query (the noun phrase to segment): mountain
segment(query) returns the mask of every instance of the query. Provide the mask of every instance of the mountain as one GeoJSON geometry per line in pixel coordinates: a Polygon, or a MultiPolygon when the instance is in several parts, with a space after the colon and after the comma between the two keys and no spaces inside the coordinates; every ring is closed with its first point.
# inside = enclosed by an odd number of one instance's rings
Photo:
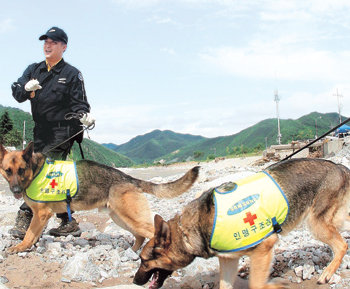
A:
{"type": "Polygon", "coordinates": [[[151,132],[144,135],[135,137],[128,142],[124,144],[120,145],[110,144],[112,143],[102,145],[128,157],[138,164],[147,163],[151,163],[155,160],[176,150],[187,145],[192,145],[197,143],[206,139],[205,137],[186,134],[175,133],[175,132],[168,130],[160,131],[162,130],[155,130],[151,132]]]}
{"type": "MultiPolygon", "coordinates": [[[[114,151],[107,148],[102,145],[95,142],[86,138],[85,137],[82,143],[82,147],[84,154],[85,158],[107,165],[114,167],[127,167],[131,166],[135,163],[125,156],[119,154],[114,151]]],[[[19,131],[21,136],[23,136],[23,125],[25,120],[25,139],[27,143],[33,140],[33,131],[34,123],[32,119],[31,114],[23,111],[19,109],[10,107],[5,107],[0,104],[0,115],[1,117],[6,110],[13,122],[14,128],[19,131]]],[[[77,143],[74,143],[70,156],[70,158],[76,161],[82,158],[81,156],[79,147],[77,143]]]]}
{"type": "MultiPolygon", "coordinates": [[[[203,140],[198,143],[181,148],[176,152],[161,157],[168,162],[176,161],[197,160],[203,160],[221,156],[236,155],[258,152],[273,144],[277,144],[277,119],[266,119],[233,135],[219,137],[203,140]]],[[[295,120],[289,119],[280,120],[280,130],[282,137],[282,143],[289,143],[294,140],[298,140],[315,139],[315,135],[320,136],[339,124],[339,118],[337,113],[330,113],[322,114],[317,112],[313,112],[295,120]]],[[[343,121],[346,119],[343,116],[343,121]]]]}
{"type": "MultiPolygon", "coordinates": [[[[263,120],[235,134],[226,136],[220,136],[213,138],[208,138],[201,136],[177,133],[169,130],[155,130],[149,133],[135,137],[128,142],[121,145],[117,145],[110,143],[102,145],[88,139],[84,139],[83,144],[83,149],[86,158],[112,166],[131,166],[135,164],[153,163],[162,159],[168,163],[192,160],[205,160],[223,156],[238,156],[244,154],[255,153],[259,153],[267,147],[273,144],[277,144],[277,118],[263,120]]],[[[337,113],[324,113],[313,112],[295,120],[291,119],[281,119],[280,122],[281,139],[282,143],[288,143],[294,140],[314,139],[339,124],[339,117],[337,113]]],[[[26,121],[26,138],[27,142],[33,138],[32,131],[34,125],[30,114],[16,108],[4,107],[0,105],[0,117],[6,109],[14,123],[14,128],[23,133],[23,122],[26,121]]],[[[81,159],[79,148],[76,143],[73,147],[71,155],[74,160],[81,159]]],[[[343,121],[347,118],[342,117],[343,121]]]]}
{"type": "MultiPolygon", "coordinates": [[[[107,147],[127,156],[136,163],[151,162],[162,159],[169,163],[193,160],[204,160],[222,156],[237,156],[243,154],[260,152],[272,144],[277,144],[277,119],[266,119],[233,135],[211,138],[207,138],[199,136],[184,135],[169,131],[164,131],[156,130],[144,135],[138,136],[126,143],[121,145],[110,144],[103,144],[107,147]]],[[[294,140],[314,139],[316,135],[320,136],[339,123],[338,113],[330,113],[322,114],[317,112],[313,112],[295,120],[291,119],[281,119],[280,124],[282,139],[282,143],[288,143],[294,140]]]]}
{"type": "MultiPolygon", "coordinates": [[[[135,164],[133,161],[127,157],[107,148],[100,144],[89,139],[85,138],[82,143],[82,148],[85,159],[94,160],[94,161],[114,167],[129,167],[135,164]]],[[[72,148],[71,155],[72,160],[78,160],[82,159],[82,158],[78,144],[75,142],[72,148]]]]}

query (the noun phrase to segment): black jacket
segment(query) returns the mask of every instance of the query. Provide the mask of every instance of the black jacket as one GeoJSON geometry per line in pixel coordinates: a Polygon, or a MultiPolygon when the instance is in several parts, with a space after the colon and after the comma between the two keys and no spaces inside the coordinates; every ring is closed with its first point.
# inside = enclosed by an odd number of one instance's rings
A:
{"type": "Polygon", "coordinates": [[[21,77],[17,81],[12,84],[12,93],[14,98],[19,102],[23,102],[29,99],[31,102],[31,107],[33,119],[37,124],[46,124],[63,121],[65,120],[65,115],[70,112],[90,112],[90,106],[87,100],[84,85],[83,77],[79,70],[67,63],[63,59],[48,72],[46,62],[34,63],[28,66],[21,77]],[[42,88],[35,91],[35,97],[30,99],[30,93],[24,89],[25,84],[32,79],[37,79],[42,88]]]}

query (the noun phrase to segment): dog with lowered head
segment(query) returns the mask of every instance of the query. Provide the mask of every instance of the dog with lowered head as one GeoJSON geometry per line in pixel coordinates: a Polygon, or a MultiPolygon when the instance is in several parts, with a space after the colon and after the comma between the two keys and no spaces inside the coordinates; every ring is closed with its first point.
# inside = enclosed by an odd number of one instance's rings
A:
{"type": "MultiPolygon", "coordinates": [[[[278,289],[287,288],[287,284],[273,283],[268,283],[274,244],[278,241],[278,234],[273,232],[257,244],[237,251],[219,251],[211,247],[213,228],[217,216],[214,189],[210,189],[187,205],[181,213],[168,221],[164,221],[159,215],[155,216],[155,235],[144,247],[140,255],[141,259],[141,264],[134,278],[134,283],[141,285],[145,284],[152,278],[149,288],[153,289],[160,288],[166,279],[174,271],[190,264],[196,257],[209,258],[215,256],[219,258],[220,270],[220,289],[232,289],[238,266],[239,257],[247,254],[251,259],[250,266],[249,289],[278,289]]],[[[342,165],[320,159],[291,159],[268,167],[265,171],[279,186],[289,204],[289,211],[286,218],[280,228],[285,235],[294,228],[304,219],[306,219],[313,234],[317,239],[329,245],[333,252],[333,259],[317,280],[319,284],[327,283],[339,267],[348,247],[339,232],[348,214],[348,210],[350,191],[350,170],[342,165]]],[[[254,203],[255,199],[247,197],[246,201],[247,207],[254,203]]]]}
{"type": "MultiPolygon", "coordinates": [[[[198,166],[191,169],[182,177],[172,182],[160,184],[156,184],[134,178],[117,169],[88,160],[76,161],[76,167],[79,184],[79,189],[70,204],[71,210],[75,211],[84,210],[90,210],[96,208],[108,208],[110,216],[116,224],[132,233],[136,239],[132,248],[135,252],[140,248],[145,238],[151,238],[154,234],[154,226],[148,202],[143,192],[154,195],[159,198],[173,198],[183,193],[189,189],[198,177],[199,170],[198,166]]],[[[65,200],[52,202],[37,202],[27,197],[26,190],[34,179],[39,173],[45,162],[46,158],[42,153],[33,153],[33,143],[29,143],[23,151],[7,151],[0,143],[0,172],[9,184],[10,189],[16,198],[23,198],[33,212],[33,218],[22,242],[10,248],[9,252],[19,252],[29,249],[37,241],[49,219],[55,213],[62,213],[67,211],[67,204],[65,200]]]]}

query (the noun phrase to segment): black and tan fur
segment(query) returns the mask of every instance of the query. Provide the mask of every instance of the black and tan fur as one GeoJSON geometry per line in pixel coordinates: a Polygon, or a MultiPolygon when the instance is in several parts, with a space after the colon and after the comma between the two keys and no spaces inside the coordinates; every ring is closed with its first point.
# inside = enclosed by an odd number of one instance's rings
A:
{"type": "MultiPolygon", "coordinates": [[[[287,288],[285,284],[267,283],[274,245],[278,239],[278,234],[272,234],[257,246],[240,252],[221,253],[211,249],[209,245],[215,211],[211,189],[201,195],[186,206],[181,214],[176,216],[167,222],[157,215],[155,217],[155,235],[145,246],[140,254],[142,262],[139,269],[134,278],[134,283],[141,285],[146,283],[153,276],[150,288],[154,289],[162,286],[164,281],[173,271],[188,265],[197,257],[209,258],[215,256],[219,257],[220,269],[220,289],[232,289],[237,270],[239,258],[244,255],[250,256],[251,261],[249,283],[249,289],[270,289],[287,288]]],[[[290,209],[288,217],[282,227],[282,233],[286,234],[305,218],[315,238],[329,245],[333,251],[333,259],[318,279],[319,284],[327,283],[338,268],[348,247],[338,231],[347,217],[350,191],[350,170],[345,167],[326,160],[316,159],[293,159],[270,166],[266,170],[277,182],[284,192],[289,202],[290,209]]]]}
{"type": "MultiPolygon", "coordinates": [[[[134,178],[116,169],[88,160],[83,160],[76,163],[79,185],[79,190],[72,200],[71,207],[72,211],[87,210],[98,208],[108,208],[110,216],[116,224],[131,232],[136,238],[133,250],[139,249],[145,238],[151,238],[154,234],[153,218],[144,192],[154,195],[159,198],[173,198],[188,190],[198,177],[199,167],[195,167],[190,170],[181,178],[173,182],[161,184],[156,184],[134,178]]],[[[16,198],[23,197],[25,201],[33,211],[33,218],[22,242],[8,250],[12,252],[19,252],[30,248],[37,241],[49,219],[55,213],[66,212],[67,206],[66,201],[42,203],[32,201],[25,195],[25,190],[30,184],[34,177],[38,174],[46,159],[42,153],[33,153],[33,144],[29,143],[25,150],[8,152],[0,143],[0,172],[8,182],[11,190],[16,198]]]]}

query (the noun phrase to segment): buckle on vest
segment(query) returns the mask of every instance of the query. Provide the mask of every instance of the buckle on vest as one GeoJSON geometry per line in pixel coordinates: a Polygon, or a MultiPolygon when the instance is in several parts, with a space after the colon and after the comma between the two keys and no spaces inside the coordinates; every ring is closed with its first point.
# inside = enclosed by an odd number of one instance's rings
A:
{"type": "Polygon", "coordinates": [[[279,233],[282,232],[282,229],[279,223],[277,222],[276,217],[274,217],[270,220],[272,220],[273,228],[275,233],[279,233]]]}

